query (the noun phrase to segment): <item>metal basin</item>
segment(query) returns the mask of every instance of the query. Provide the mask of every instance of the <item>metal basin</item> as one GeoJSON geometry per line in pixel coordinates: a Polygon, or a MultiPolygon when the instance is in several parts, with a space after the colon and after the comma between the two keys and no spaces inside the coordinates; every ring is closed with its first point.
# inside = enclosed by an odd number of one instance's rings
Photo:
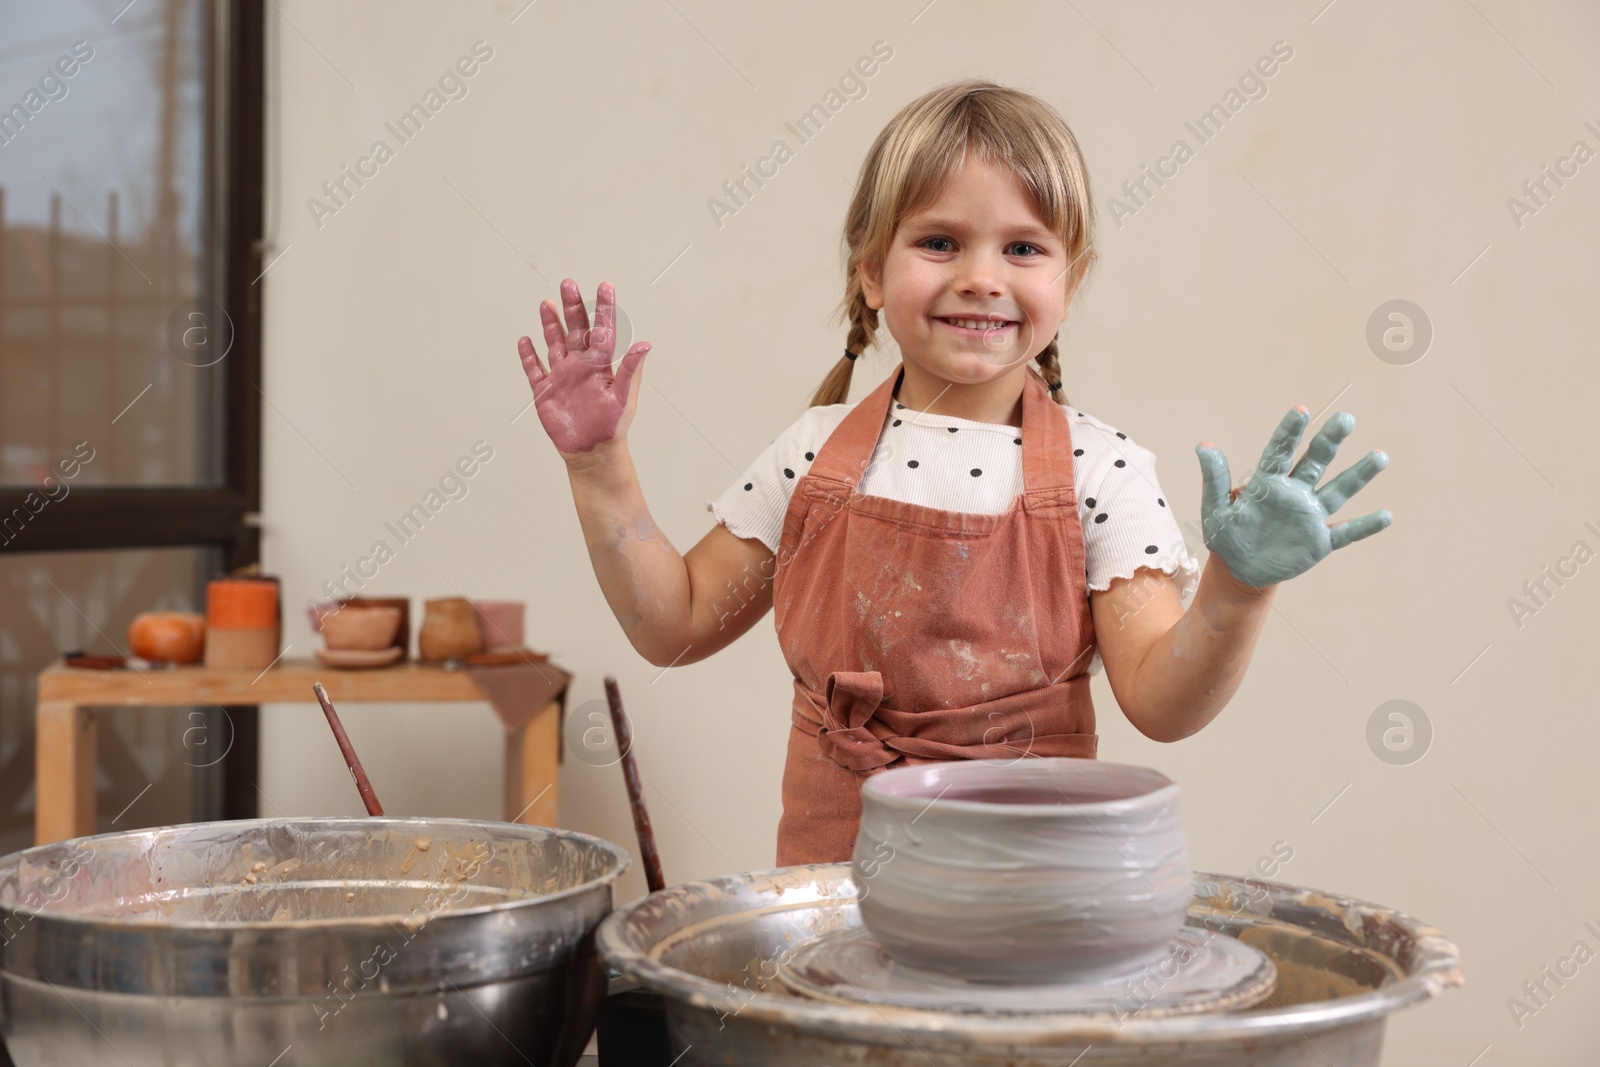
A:
{"type": "Polygon", "coordinates": [[[613,905],[613,884],[630,862],[621,847],[587,835],[518,824],[441,819],[341,818],[204,823],[81,838],[0,858],[0,1032],[17,1067],[272,1064],[294,1067],[539,1064],[572,1067],[593,1030],[607,978],[593,947],[593,930],[613,905]]]}
{"type": "Polygon", "coordinates": [[[1170,1017],[1141,1016],[1139,1005],[1149,991],[1129,988],[1125,1010],[1099,1015],[1041,1014],[982,1015],[810,1001],[788,993],[778,979],[778,962],[791,947],[822,933],[860,924],[851,866],[838,864],[782,868],[671,887],[611,913],[597,931],[597,947],[623,979],[664,997],[673,1054],[679,1067],[831,1064],[882,1067],[1015,1067],[1021,1065],[1248,1067],[1365,1067],[1378,1064],[1387,1014],[1461,983],[1457,947],[1434,930],[1394,910],[1290,885],[1196,872],[1188,924],[1240,939],[1269,955],[1278,969],[1278,986],[1265,1005],[1244,1012],[1170,1017]]]}

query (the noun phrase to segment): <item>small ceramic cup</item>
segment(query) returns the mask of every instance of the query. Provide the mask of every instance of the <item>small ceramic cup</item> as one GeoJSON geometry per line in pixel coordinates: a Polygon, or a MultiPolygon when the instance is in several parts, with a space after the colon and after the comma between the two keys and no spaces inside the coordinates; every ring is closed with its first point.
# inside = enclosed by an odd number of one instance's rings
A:
{"type": "Polygon", "coordinates": [[[1190,854],[1178,817],[1179,786],[1152,769],[1087,759],[1031,757],[1005,765],[975,759],[930,763],[879,772],[862,784],[863,814],[852,860],[863,922],[894,960],[904,966],[990,982],[1041,983],[1096,980],[1127,973],[1161,958],[1170,940],[1184,926],[1193,890],[1190,854]]]}
{"type": "Polygon", "coordinates": [[[524,639],[525,602],[517,600],[472,600],[471,605],[482,635],[485,651],[500,651],[520,647],[524,639]]]}

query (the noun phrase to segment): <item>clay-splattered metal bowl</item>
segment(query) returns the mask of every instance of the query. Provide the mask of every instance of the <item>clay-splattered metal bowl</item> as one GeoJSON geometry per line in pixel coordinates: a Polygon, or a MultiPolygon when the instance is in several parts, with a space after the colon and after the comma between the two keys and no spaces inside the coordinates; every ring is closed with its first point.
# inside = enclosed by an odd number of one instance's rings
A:
{"type": "Polygon", "coordinates": [[[613,884],[629,864],[624,849],[584,834],[517,824],[443,819],[342,818],[204,823],[81,838],[0,858],[0,1027],[17,1067],[246,1064],[303,1067],[538,1064],[571,1067],[582,1053],[606,989],[606,975],[592,948],[593,929],[612,907],[613,884]]]}

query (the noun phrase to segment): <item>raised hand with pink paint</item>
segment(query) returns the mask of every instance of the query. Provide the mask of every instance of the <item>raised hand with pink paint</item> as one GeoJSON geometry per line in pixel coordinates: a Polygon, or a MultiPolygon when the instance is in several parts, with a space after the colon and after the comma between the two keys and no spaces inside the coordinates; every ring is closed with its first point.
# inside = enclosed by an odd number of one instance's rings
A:
{"type": "Polygon", "coordinates": [[[561,293],[565,327],[553,301],[541,302],[540,312],[550,365],[548,371],[541,363],[528,336],[519,338],[518,351],[533,392],[539,420],[564,458],[592,452],[598,446],[623,439],[635,408],[639,369],[651,346],[648,342],[636,342],[624,354],[613,375],[616,312],[614,286],[604,281],[598,287],[594,326],[590,326],[587,309],[574,279],[563,280],[561,293]]]}
{"type": "Polygon", "coordinates": [[[519,339],[518,347],[541,423],[564,461],[586,547],[606,600],[636,651],[657,666],[687,665],[711,655],[746,633],[771,606],[770,580],[752,591],[741,585],[731,599],[722,593],[750,574],[771,575],[775,552],[758,539],[738,537],[719,522],[686,555],[678,551],[650,515],[626,436],[637,401],[643,359],[652,347],[644,341],[631,345],[612,371],[617,331],[616,293],[609,283],[599,285],[593,327],[575,281],[563,279],[560,311],[548,300],[540,308],[549,361],[548,369],[540,361],[528,336],[519,339]]]}

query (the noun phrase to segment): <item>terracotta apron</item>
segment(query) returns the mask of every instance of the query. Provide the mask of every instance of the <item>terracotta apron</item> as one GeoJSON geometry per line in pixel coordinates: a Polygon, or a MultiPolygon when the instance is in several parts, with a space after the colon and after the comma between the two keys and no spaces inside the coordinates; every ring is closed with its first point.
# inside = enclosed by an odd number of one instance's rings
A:
{"type": "Polygon", "coordinates": [[[1024,489],[1000,515],[952,512],[860,493],[856,488],[872,462],[904,463],[916,456],[875,452],[890,405],[904,366],[853,408],[819,450],[807,474],[798,481],[786,511],[774,579],[775,624],[781,648],[795,680],[777,847],[777,865],[849,861],[861,813],[860,784],[868,775],[889,767],[961,758],[1095,757],[1097,741],[1087,672],[1094,648],[1069,425],[1038,375],[1025,373],[1021,430],[1024,489]]]}

